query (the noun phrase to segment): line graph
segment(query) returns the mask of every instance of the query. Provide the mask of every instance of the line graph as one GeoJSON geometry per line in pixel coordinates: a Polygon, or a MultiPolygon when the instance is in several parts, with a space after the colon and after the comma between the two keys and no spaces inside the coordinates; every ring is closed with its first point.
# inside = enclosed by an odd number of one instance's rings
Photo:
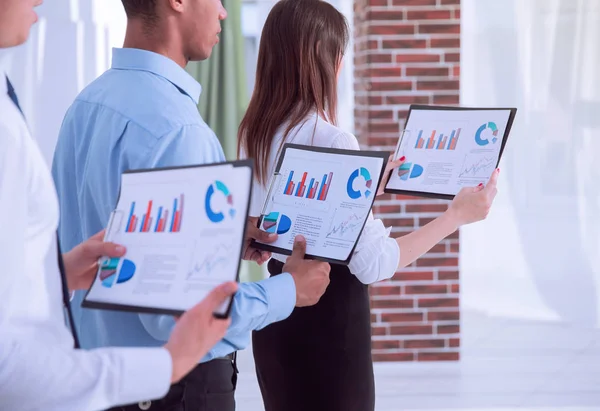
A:
{"type": "Polygon", "coordinates": [[[477,153],[479,154],[467,154],[459,175],[460,178],[488,178],[495,167],[496,159],[492,156],[485,154],[477,153]]]}
{"type": "MultiPolygon", "coordinates": [[[[340,219],[334,220],[327,234],[326,233],[326,238],[335,239],[346,241],[355,241],[355,236],[358,232],[362,226],[363,218],[355,213],[353,213],[344,216],[340,219]],[[351,234],[350,238],[347,236],[351,234]]],[[[336,209],[336,217],[338,215],[336,209]]]]}
{"type": "Polygon", "coordinates": [[[193,263],[187,277],[188,280],[197,280],[204,279],[211,276],[212,273],[217,269],[227,264],[231,258],[232,246],[231,244],[219,243],[211,251],[202,253],[204,257],[193,263]]]}

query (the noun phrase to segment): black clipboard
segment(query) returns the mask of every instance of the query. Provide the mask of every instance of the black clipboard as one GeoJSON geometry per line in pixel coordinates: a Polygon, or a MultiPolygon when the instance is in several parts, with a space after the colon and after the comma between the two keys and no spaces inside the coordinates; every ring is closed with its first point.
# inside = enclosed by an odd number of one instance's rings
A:
{"type": "MultiPolygon", "coordinates": [[[[501,145],[496,166],[497,169],[501,159],[517,112],[517,108],[495,107],[488,107],[484,108],[480,107],[476,108],[449,106],[412,105],[410,105],[405,124],[408,124],[412,110],[426,110],[433,111],[437,110],[442,111],[509,111],[509,117],[504,134],[502,137],[501,145]]],[[[451,195],[417,191],[393,189],[388,189],[387,186],[384,190],[385,193],[415,196],[429,198],[448,200],[454,199],[455,195],[451,195]]],[[[401,146],[403,140],[399,140],[397,148],[401,146]]],[[[390,176],[395,170],[395,169],[390,172],[390,176]]]]}
{"type": "MultiPolygon", "coordinates": [[[[362,151],[319,147],[287,143],[283,145],[275,170],[275,174],[278,174],[284,161],[285,155],[288,149],[294,149],[319,153],[338,154],[360,157],[382,158],[382,167],[376,187],[374,189],[374,195],[372,196],[369,211],[372,210],[373,205],[386,168],[389,156],[389,152],[375,151],[362,151]]],[[[340,260],[319,256],[308,254],[304,255],[306,259],[312,259],[340,265],[348,265],[356,248],[356,246],[361,236],[368,217],[364,221],[357,237],[357,239],[348,255],[347,260],[340,260]]],[[[286,249],[257,242],[253,240],[251,246],[258,249],[285,255],[291,255],[292,251],[286,249]]],[[[260,228],[266,215],[262,211],[256,227],[260,228]]],[[[266,201],[271,195],[273,188],[274,180],[269,188],[266,201]]]]}
{"type": "MultiPolygon", "coordinates": [[[[99,309],[127,312],[154,314],[162,314],[176,316],[182,315],[185,311],[159,308],[144,307],[124,304],[108,303],[86,300],[89,294],[91,289],[94,285],[95,281],[87,291],[81,304],[82,308],[99,309]]],[[[252,194],[252,180],[254,169],[254,163],[252,159],[244,160],[196,165],[167,167],[160,168],[128,170],[122,174],[145,173],[172,170],[196,168],[203,168],[227,165],[231,165],[235,168],[244,167],[250,168],[249,179],[248,183],[250,187],[248,198],[245,205],[245,217],[244,222],[248,220],[249,207],[252,194]]],[[[224,319],[229,318],[234,298],[234,295],[230,299],[227,309],[224,314],[217,313],[213,313],[214,318],[224,319]]],[[[235,281],[239,283],[240,270],[244,249],[244,241],[242,241],[238,258],[238,263],[235,281]]],[[[246,238],[247,224],[243,224],[242,239],[246,238]]],[[[107,227],[107,233],[114,217],[114,213],[112,213],[107,227]]],[[[120,189],[115,206],[117,206],[121,195],[120,189]]]]}

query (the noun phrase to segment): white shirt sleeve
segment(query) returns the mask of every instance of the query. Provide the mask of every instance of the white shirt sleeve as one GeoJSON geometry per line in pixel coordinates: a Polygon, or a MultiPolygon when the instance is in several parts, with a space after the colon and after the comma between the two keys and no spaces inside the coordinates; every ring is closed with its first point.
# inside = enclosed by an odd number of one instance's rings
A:
{"type": "Polygon", "coordinates": [[[0,336],[0,409],[15,411],[43,410],[82,411],[102,410],[120,405],[161,398],[168,392],[172,370],[171,356],[165,348],[115,348],[86,351],[69,348],[63,349],[50,345],[44,341],[22,340],[3,333],[0,336]]]}
{"type": "Polygon", "coordinates": [[[31,163],[27,130],[22,120],[12,121],[20,113],[3,102],[0,95],[0,114],[5,115],[0,124],[0,259],[2,263],[0,274],[0,410],[21,411],[39,410],[74,411],[102,410],[118,405],[163,397],[169,389],[172,372],[171,355],[164,348],[140,349],[107,349],[91,351],[75,350],[64,323],[55,319],[62,314],[60,305],[53,311],[50,306],[58,300],[59,287],[50,287],[43,271],[28,273],[26,265],[27,257],[27,242],[33,234],[28,230],[29,194],[31,175],[28,171],[31,163]],[[40,310],[28,310],[30,304],[37,304],[40,310]],[[14,113],[6,113],[5,107],[10,107],[14,113]]]}
{"type": "MultiPolygon", "coordinates": [[[[394,275],[399,265],[400,251],[398,243],[393,239],[389,237],[391,228],[386,229],[380,219],[374,219],[372,212],[371,212],[367,221],[349,265],[350,271],[364,284],[370,284],[390,278],[394,275]]],[[[334,138],[332,147],[341,149],[360,150],[360,147],[355,136],[348,133],[341,133],[334,138]]]]}

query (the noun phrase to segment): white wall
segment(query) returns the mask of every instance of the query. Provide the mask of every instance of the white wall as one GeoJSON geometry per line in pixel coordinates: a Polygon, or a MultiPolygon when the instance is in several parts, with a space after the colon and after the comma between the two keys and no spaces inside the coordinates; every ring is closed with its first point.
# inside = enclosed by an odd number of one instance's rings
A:
{"type": "Polygon", "coordinates": [[[522,318],[567,321],[595,327],[600,325],[600,50],[600,2],[596,0],[462,0],[461,104],[467,106],[517,106],[519,111],[501,166],[500,192],[488,221],[463,229],[461,242],[462,308],[481,310],[490,314],[522,318]]]}
{"type": "Polygon", "coordinates": [[[31,130],[41,147],[46,160],[50,164],[62,120],[67,109],[80,90],[110,66],[110,47],[122,45],[125,26],[125,17],[121,2],[117,0],[48,0],[37,10],[41,20],[33,29],[28,42],[10,53],[10,63],[9,76],[14,84],[31,130]]]}

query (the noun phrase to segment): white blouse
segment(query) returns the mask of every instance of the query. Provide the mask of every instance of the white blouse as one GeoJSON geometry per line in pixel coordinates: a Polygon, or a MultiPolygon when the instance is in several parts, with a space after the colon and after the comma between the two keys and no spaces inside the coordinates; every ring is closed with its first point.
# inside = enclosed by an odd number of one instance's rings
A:
{"type": "MultiPolygon", "coordinates": [[[[364,284],[371,284],[375,282],[391,278],[396,271],[399,263],[400,251],[397,242],[389,237],[391,228],[386,229],[381,220],[375,219],[371,213],[349,264],[350,271],[364,284]]],[[[284,143],[290,143],[330,148],[361,150],[355,136],[342,130],[327,122],[315,114],[310,114],[303,123],[291,130],[284,143]]],[[[267,194],[267,188],[255,178],[250,208],[250,216],[259,216],[267,194]]],[[[279,148],[282,144],[283,134],[285,127],[280,127],[273,140],[269,161],[268,175],[272,175],[277,161],[279,148]]],[[[273,257],[285,263],[286,256],[275,254],[273,257]]],[[[247,158],[243,149],[240,158],[247,158]]]]}

